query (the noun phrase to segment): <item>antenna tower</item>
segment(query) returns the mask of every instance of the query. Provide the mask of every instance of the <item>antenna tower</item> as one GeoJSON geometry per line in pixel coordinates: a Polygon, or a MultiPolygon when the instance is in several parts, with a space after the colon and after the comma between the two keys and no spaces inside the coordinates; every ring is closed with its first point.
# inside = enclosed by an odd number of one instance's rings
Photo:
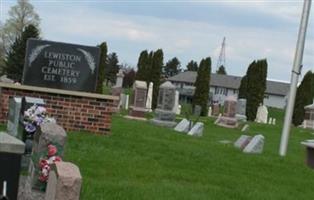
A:
{"type": "Polygon", "coordinates": [[[223,41],[221,47],[220,53],[219,56],[217,63],[216,69],[218,70],[221,65],[223,65],[226,69],[226,63],[225,48],[226,44],[225,42],[226,38],[224,36],[223,41]]]}

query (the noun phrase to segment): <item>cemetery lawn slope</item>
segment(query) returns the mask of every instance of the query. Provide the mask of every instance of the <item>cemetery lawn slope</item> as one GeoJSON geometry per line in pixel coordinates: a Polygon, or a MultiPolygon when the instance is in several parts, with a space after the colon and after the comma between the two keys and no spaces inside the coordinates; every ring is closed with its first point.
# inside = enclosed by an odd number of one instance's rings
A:
{"type": "MultiPolygon", "coordinates": [[[[242,134],[239,128],[234,130],[219,127],[213,124],[214,119],[202,118],[205,123],[205,131],[203,137],[196,138],[178,133],[169,129],[157,127],[146,122],[133,121],[125,119],[119,116],[113,116],[112,135],[108,136],[102,136],[86,133],[70,132],[65,154],[65,160],[73,162],[79,166],[83,177],[83,182],[81,196],[81,200],[122,199],[146,200],[163,199],[212,199],[216,200],[237,199],[241,200],[250,199],[260,200],[265,199],[283,199],[288,200],[305,199],[313,199],[314,171],[310,169],[304,164],[305,154],[304,147],[300,145],[301,140],[313,138],[310,131],[294,128],[289,142],[288,156],[284,158],[278,157],[278,152],[281,129],[281,119],[276,126],[251,123],[248,134],[253,135],[259,133],[265,135],[265,145],[263,155],[252,155],[244,154],[239,150],[235,149],[232,144],[220,144],[219,140],[227,140],[234,141],[242,134]]],[[[280,115],[276,111],[274,115],[280,115]]]]}

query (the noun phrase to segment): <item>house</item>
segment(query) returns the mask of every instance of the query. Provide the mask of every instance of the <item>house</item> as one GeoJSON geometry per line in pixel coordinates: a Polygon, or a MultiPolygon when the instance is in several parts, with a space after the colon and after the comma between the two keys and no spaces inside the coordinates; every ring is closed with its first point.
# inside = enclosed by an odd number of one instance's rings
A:
{"type": "MultiPolygon", "coordinates": [[[[242,77],[237,76],[216,74],[211,74],[210,87],[210,97],[209,101],[218,102],[219,104],[223,104],[226,97],[231,95],[238,96],[239,89],[242,77]]],[[[287,100],[287,95],[290,88],[290,84],[282,82],[276,81],[267,80],[267,87],[265,92],[264,103],[267,106],[279,108],[284,108],[286,104],[287,100]]],[[[188,103],[192,102],[192,98],[194,93],[195,87],[193,86],[197,76],[197,72],[189,71],[185,71],[167,79],[170,81],[176,86],[180,94],[180,103],[188,103]]]]}

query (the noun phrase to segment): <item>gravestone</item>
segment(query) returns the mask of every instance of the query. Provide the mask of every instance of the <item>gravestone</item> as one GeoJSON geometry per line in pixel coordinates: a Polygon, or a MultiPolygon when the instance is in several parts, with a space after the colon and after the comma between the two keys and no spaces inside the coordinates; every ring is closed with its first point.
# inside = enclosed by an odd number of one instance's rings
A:
{"type": "Polygon", "coordinates": [[[238,99],[237,105],[236,118],[240,121],[244,121],[244,123],[247,119],[246,114],[246,101],[247,103],[246,99],[244,99],[240,98],[241,99],[238,99]]]}
{"type": "Polygon", "coordinates": [[[273,118],[272,124],[275,125],[276,125],[276,118],[273,118]]]}
{"type": "Polygon", "coordinates": [[[239,125],[238,124],[237,120],[235,116],[236,116],[237,101],[236,97],[233,96],[229,96],[225,99],[224,110],[223,116],[217,119],[217,125],[222,126],[228,128],[235,128],[239,125]]]}
{"type": "Polygon", "coordinates": [[[213,108],[212,109],[212,113],[214,116],[218,116],[220,113],[220,108],[218,103],[214,103],[212,106],[213,108]]]}
{"type": "Polygon", "coordinates": [[[313,104],[305,106],[304,109],[305,111],[304,120],[302,124],[303,129],[304,128],[313,129],[314,131],[314,102],[313,104]]]}
{"type": "Polygon", "coordinates": [[[160,85],[157,104],[157,109],[155,109],[155,118],[152,119],[151,122],[156,125],[167,127],[174,127],[176,124],[175,120],[176,114],[174,111],[176,87],[171,83],[171,82],[167,81],[166,82],[161,85],[160,85]]]}
{"type": "Polygon", "coordinates": [[[185,133],[189,132],[190,123],[192,122],[188,121],[190,120],[184,119],[182,120],[178,123],[174,129],[176,131],[181,132],[185,132],[185,133]]]}
{"type": "Polygon", "coordinates": [[[33,39],[28,39],[23,73],[22,84],[27,85],[52,88],[90,92],[94,92],[96,88],[97,77],[99,64],[100,50],[98,47],[85,46],[81,45],[63,43],[33,39]]]}
{"type": "Polygon", "coordinates": [[[236,141],[234,144],[234,147],[241,149],[244,149],[247,145],[251,141],[252,137],[247,135],[241,135],[236,141]]]}
{"type": "Polygon", "coordinates": [[[188,133],[188,135],[195,136],[202,136],[203,134],[204,127],[204,123],[200,122],[197,122],[188,133]]]}
{"type": "Polygon", "coordinates": [[[120,103],[121,101],[120,106],[121,108],[127,110],[128,109],[129,95],[125,94],[121,94],[120,99],[120,103]]]}
{"type": "Polygon", "coordinates": [[[212,107],[210,106],[209,105],[208,112],[207,116],[210,117],[212,116],[212,107]]]}
{"type": "Polygon", "coordinates": [[[122,87],[123,83],[124,73],[122,69],[120,69],[118,73],[116,75],[116,82],[115,86],[112,87],[112,91],[111,92],[113,96],[120,96],[120,95],[122,92],[122,87]]]}
{"type": "Polygon", "coordinates": [[[175,94],[175,103],[173,109],[173,113],[174,111],[177,115],[179,104],[179,93],[176,89],[175,94]]]}
{"type": "Polygon", "coordinates": [[[264,142],[264,136],[262,135],[257,135],[253,137],[250,142],[246,146],[243,150],[244,153],[254,153],[258,154],[263,152],[264,142]]]}
{"type": "Polygon", "coordinates": [[[19,118],[20,114],[22,98],[20,97],[14,97],[9,99],[9,109],[7,126],[7,130],[9,134],[15,137],[19,136],[18,135],[19,118]]]}
{"type": "Polygon", "coordinates": [[[306,147],[306,163],[310,168],[314,169],[314,140],[306,140],[300,143],[306,147]]]}
{"type": "Polygon", "coordinates": [[[75,165],[69,162],[58,162],[54,164],[53,164],[51,168],[52,168],[49,174],[49,176],[46,193],[45,200],[79,200],[80,198],[80,193],[82,182],[82,177],[79,168],[75,165]]]}
{"type": "Polygon", "coordinates": [[[32,187],[35,189],[40,189],[40,186],[41,188],[43,184],[38,180],[39,174],[39,166],[38,164],[41,158],[45,157],[47,152],[48,145],[52,144],[53,145],[57,148],[57,155],[61,157],[62,158],[63,157],[64,149],[66,142],[67,135],[64,129],[60,126],[54,123],[50,123],[48,122],[46,123],[42,123],[35,133],[31,164],[30,166],[30,170],[32,187]]]}
{"type": "Polygon", "coordinates": [[[181,114],[181,110],[182,106],[179,104],[177,109],[176,114],[179,115],[181,114]]]}
{"type": "Polygon", "coordinates": [[[6,182],[7,186],[7,197],[11,200],[16,200],[17,198],[19,182],[20,171],[21,163],[21,156],[24,152],[25,148],[25,144],[21,141],[14,137],[4,132],[0,132],[0,188],[3,188],[3,183],[6,182]]]}
{"type": "Polygon", "coordinates": [[[152,112],[152,101],[153,95],[152,97],[153,93],[153,82],[150,82],[149,85],[147,94],[146,105],[146,109],[149,111],[147,112],[152,112]]]}
{"type": "Polygon", "coordinates": [[[271,125],[273,121],[273,118],[269,117],[268,124],[270,124],[271,125]]]}
{"type": "Polygon", "coordinates": [[[134,82],[133,89],[133,105],[131,106],[130,107],[129,115],[133,117],[140,118],[144,118],[145,113],[147,112],[146,105],[147,87],[147,85],[145,81],[138,81],[138,80],[134,82]]]}
{"type": "Polygon", "coordinates": [[[245,124],[241,130],[241,132],[245,132],[249,129],[249,125],[247,124],[245,124]]]}
{"type": "Polygon", "coordinates": [[[258,123],[262,123],[267,124],[268,114],[268,110],[266,106],[261,104],[260,105],[258,108],[256,116],[256,120],[254,120],[258,123]]]}

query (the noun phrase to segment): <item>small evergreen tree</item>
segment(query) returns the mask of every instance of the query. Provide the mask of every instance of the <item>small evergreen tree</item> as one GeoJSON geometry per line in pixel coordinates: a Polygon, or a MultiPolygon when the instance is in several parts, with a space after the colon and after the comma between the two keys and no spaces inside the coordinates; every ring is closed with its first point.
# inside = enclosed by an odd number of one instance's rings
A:
{"type": "Polygon", "coordinates": [[[304,108],[305,106],[310,104],[313,102],[314,94],[314,74],[310,71],[308,71],[305,75],[302,81],[297,90],[293,114],[292,121],[295,126],[301,125],[304,120],[305,111],[304,108]]]}
{"type": "Polygon", "coordinates": [[[198,63],[195,61],[192,60],[187,64],[186,69],[187,67],[186,71],[198,71],[198,63]]]}
{"type": "Polygon", "coordinates": [[[6,65],[4,69],[8,77],[16,81],[21,82],[23,72],[24,64],[26,49],[27,40],[30,38],[39,38],[39,33],[38,29],[34,26],[32,25],[28,25],[22,33],[21,37],[17,37],[15,41],[12,45],[8,54],[6,58],[6,65]]]}
{"type": "Polygon", "coordinates": [[[222,65],[221,65],[216,72],[218,74],[227,75],[227,73],[225,67],[222,65]]]}
{"type": "Polygon", "coordinates": [[[145,80],[147,75],[146,72],[147,74],[146,70],[146,66],[148,58],[148,52],[149,51],[145,50],[141,52],[139,57],[137,67],[136,80],[145,80]]]}
{"type": "Polygon", "coordinates": [[[247,77],[246,75],[242,77],[239,89],[239,98],[243,98],[246,99],[247,97],[247,77]]]}
{"type": "Polygon", "coordinates": [[[152,54],[153,55],[151,72],[150,81],[154,82],[153,83],[153,92],[152,105],[152,109],[155,109],[157,106],[157,102],[159,90],[161,74],[162,70],[163,62],[163,53],[162,49],[158,49],[157,51],[152,54]]]}
{"type": "Polygon", "coordinates": [[[180,66],[181,68],[180,61],[175,57],[173,58],[167,62],[164,68],[164,72],[166,77],[171,77],[177,74],[181,71],[180,66]]]}
{"type": "Polygon", "coordinates": [[[120,66],[119,67],[119,62],[117,54],[114,52],[112,53],[110,53],[107,57],[107,59],[105,71],[105,77],[107,81],[107,83],[110,82],[111,84],[115,84],[116,80],[116,74],[118,73],[120,66]]]}
{"type": "Polygon", "coordinates": [[[197,74],[197,76],[195,84],[195,92],[193,98],[193,107],[195,107],[195,105],[200,105],[202,109],[201,114],[202,116],[206,116],[208,111],[209,90],[210,77],[211,71],[211,60],[209,56],[208,58],[204,59],[201,60],[199,68],[197,74]]]}
{"type": "Polygon", "coordinates": [[[247,85],[246,100],[247,98],[246,115],[248,119],[248,120],[253,121],[255,120],[257,111],[259,104],[263,103],[264,95],[266,89],[267,67],[267,63],[266,59],[263,60],[253,61],[250,65],[247,71],[246,78],[247,76],[247,85]]]}
{"type": "Polygon", "coordinates": [[[107,46],[106,42],[104,42],[99,45],[100,51],[100,59],[99,70],[97,82],[96,91],[98,93],[102,93],[103,91],[103,85],[105,77],[106,60],[107,58],[107,46]]]}

